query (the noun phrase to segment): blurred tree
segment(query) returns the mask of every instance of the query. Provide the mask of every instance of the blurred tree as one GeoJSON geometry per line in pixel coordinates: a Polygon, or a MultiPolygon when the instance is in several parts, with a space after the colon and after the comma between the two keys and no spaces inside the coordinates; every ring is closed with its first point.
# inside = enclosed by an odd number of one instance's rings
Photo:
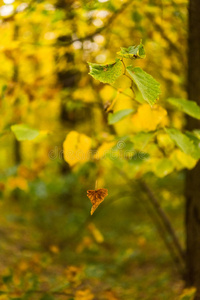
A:
{"type": "MultiPolygon", "coordinates": [[[[199,161],[194,169],[187,171],[185,195],[186,195],[186,229],[187,233],[186,238],[186,253],[187,275],[187,283],[197,288],[196,300],[200,300],[200,163],[199,161]]],[[[190,0],[189,9],[189,29],[188,52],[188,99],[195,100],[199,106],[200,104],[200,31],[200,4],[199,0],[190,0]]],[[[200,120],[188,117],[187,122],[187,129],[190,130],[200,129],[200,120]]]]}

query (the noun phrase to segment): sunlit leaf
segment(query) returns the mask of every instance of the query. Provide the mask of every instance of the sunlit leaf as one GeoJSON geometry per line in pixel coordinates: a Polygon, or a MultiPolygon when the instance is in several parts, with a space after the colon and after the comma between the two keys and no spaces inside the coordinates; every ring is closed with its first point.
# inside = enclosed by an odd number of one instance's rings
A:
{"type": "Polygon", "coordinates": [[[133,115],[132,119],[133,125],[133,129],[135,132],[144,131],[152,131],[156,130],[159,125],[164,125],[165,123],[165,119],[167,115],[167,111],[163,108],[160,106],[156,105],[153,107],[152,107],[147,104],[144,104],[139,106],[137,113],[133,115]]]}
{"type": "Polygon", "coordinates": [[[179,300],[193,300],[196,292],[196,288],[194,287],[190,288],[184,289],[182,293],[178,299],[179,300]]]}
{"type": "Polygon", "coordinates": [[[106,156],[115,144],[115,142],[103,142],[105,143],[101,143],[103,144],[99,147],[94,156],[95,160],[96,158],[97,160],[102,158],[106,156]]]}
{"type": "Polygon", "coordinates": [[[19,124],[11,126],[11,129],[15,135],[18,141],[32,140],[36,138],[39,135],[39,131],[35,129],[33,129],[27,125],[25,124],[19,124]]]}
{"type": "Polygon", "coordinates": [[[196,165],[197,161],[191,156],[186,154],[182,151],[180,149],[176,148],[170,155],[170,159],[173,163],[174,166],[178,171],[183,169],[184,168],[191,169],[196,165]]]}
{"type": "Polygon", "coordinates": [[[90,72],[89,74],[95,79],[100,81],[104,83],[108,83],[110,84],[114,83],[117,78],[122,74],[122,63],[120,59],[116,59],[116,62],[115,62],[111,64],[103,64],[105,65],[93,63],[87,63],[89,64],[90,72]]]}
{"type": "Polygon", "coordinates": [[[170,98],[166,100],[168,101],[168,102],[176,107],[180,110],[189,115],[197,119],[200,119],[200,106],[198,106],[196,102],[189,100],[174,98],[170,98]]]}
{"type": "Polygon", "coordinates": [[[140,45],[131,46],[127,48],[125,48],[121,47],[121,51],[117,52],[118,55],[122,57],[132,59],[145,58],[145,52],[144,47],[142,43],[138,44],[140,45]]]}
{"type": "Polygon", "coordinates": [[[90,157],[90,153],[89,151],[91,147],[92,142],[91,138],[90,138],[84,134],[81,134],[75,131],[71,131],[67,136],[65,140],[63,145],[64,153],[64,158],[65,160],[70,166],[74,166],[76,163],[81,162],[86,162],[90,157]]]}
{"type": "Polygon", "coordinates": [[[92,292],[88,289],[83,289],[85,290],[78,290],[76,291],[74,300],[94,300],[94,296],[92,292]]]}
{"type": "Polygon", "coordinates": [[[117,122],[121,120],[132,113],[133,111],[134,113],[134,109],[123,109],[125,110],[121,110],[116,112],[112,114],[109,114],[108,118],[108,122],[111,126],[111,124],[115,124],[117,122]]]}
{"type": "Polygon", "coordinates": [[[145,101],[146,101],[151,105],[153,105],[156,101],[158,99],[159,95],[161,92],[160,88],[160,84],[150,75],[144,71],[139,67],[137,67],[133,68],[132,66],[128,66],[126,69],[130,76],[133,80],[137,86],[143,97],[145,101]]]}

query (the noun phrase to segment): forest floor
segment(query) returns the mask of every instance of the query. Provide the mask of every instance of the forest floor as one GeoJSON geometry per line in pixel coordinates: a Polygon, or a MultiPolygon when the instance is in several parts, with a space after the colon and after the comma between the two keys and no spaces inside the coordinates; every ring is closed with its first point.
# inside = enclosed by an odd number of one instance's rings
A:
{"type": "MultiPolygon", "coordinates": [[[[183,283],[163,242],[159,237],[156,227],[144,212],[137,208],[137,214],[134,214],[132,201],[127,201],[126,207],[116,203],[111,209],[105,207],[92,217],[81,218],[81,222],[76,221],[80,212],[73,213],[73,208],[68,208],[65,217],[65,211],[61,209],[61,213],[55,216],[54,207],[48,207],[42,211],[24,209],[19,203],[11,201],[1,202],[0,229],[0,271],[1,275],[0,300],[17,299],[35,299],[50,300],[54,299],[97,300],[132,300],[136,299],[151,300],[170,300],[177,299],[183,288],[183,283]],[[59,237],[59,232],[63,225],[65,229],[59,237]],[[64,223],[67,217],[69,224],[64,223]],[[49,220],[44,221],[48,214],[49,220]]],[[[180,225],[180,220],[175,222],[180,225]]]]}

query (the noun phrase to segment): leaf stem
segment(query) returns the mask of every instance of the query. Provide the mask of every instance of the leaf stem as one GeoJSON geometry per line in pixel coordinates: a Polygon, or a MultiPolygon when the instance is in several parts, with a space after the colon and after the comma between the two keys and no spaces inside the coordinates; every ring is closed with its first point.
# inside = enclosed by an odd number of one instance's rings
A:
{"type": "Polygon", "coordinates": [[[124,67],[124,70],[123,75],[127,77],[131,82],[131,84],[130,88],[133,93],[134,97],[135,100],[135,92],[133,88],[133,80],[129,77],[131,76],[127,75],[126,68],[126,66],[124,62],[123,57],[121,60],[124,67]]]}

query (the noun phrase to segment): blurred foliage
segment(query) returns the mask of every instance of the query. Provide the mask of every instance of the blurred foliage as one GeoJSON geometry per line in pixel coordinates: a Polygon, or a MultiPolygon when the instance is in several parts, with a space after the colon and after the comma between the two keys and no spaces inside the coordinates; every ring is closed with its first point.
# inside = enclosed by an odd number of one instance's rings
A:
{"type": "MultiPolygon", "coordinates": [[[[190,156],[189,150],[184,151],[185,145],[180,149],[179,142],[164,130],[165,126],[177,131],[195,145],[199,139],[199,132],[184,134],[180,132],[186,123],[184,113],[192,109],[186,105],[179,112],[167,98],[186,99],[187,0],[151,0],[137,1],[107,0],[73,1],[67,0],[31,1],[5,0],[0,2],[0,19],[1,35],[0,58],[1,69],[0,78],[0,205],[1,209],[0,242],[0,300],[37,299],[43,300],[62,299],[88,300],[103,299],[114,300],[123,299],[166,300],[170,299],[192,299],[193,290],[183,290],[183,283],[162,240],[158,238],[156,223],[150,218],[154,213],[145,201],[145,195],[137,183],[137,179],[143,176],[151,186],[163,207],[170,217],[180,241],[184,242],[183,217],[183,196],[184,168],[193,168],[198,157],[190,156]],[[89,76],[88,62],[107,66],[115,61],[116,53],[125,51],[129,58],[136,50],[129,46],[140,45],[141,39],[146,53],[146,59],[128,60],[127,64],[132,64],[152,75],[161,86],[160,100],[152,107],[144,101],[140,92],[136,92],[137,101],[133,101],[129,78],[120,77],[111,85],[103,84],[89,76]],[[108,195],[93,216],[89,216],[91,204],[85,192],[93,188],[97,179],[99,187],[108,188],[108,195]],[[73,148],[80,154],[73,156],[73,148]]],[[[144,57],[143,48],[139,56],[144,57]]]]}

